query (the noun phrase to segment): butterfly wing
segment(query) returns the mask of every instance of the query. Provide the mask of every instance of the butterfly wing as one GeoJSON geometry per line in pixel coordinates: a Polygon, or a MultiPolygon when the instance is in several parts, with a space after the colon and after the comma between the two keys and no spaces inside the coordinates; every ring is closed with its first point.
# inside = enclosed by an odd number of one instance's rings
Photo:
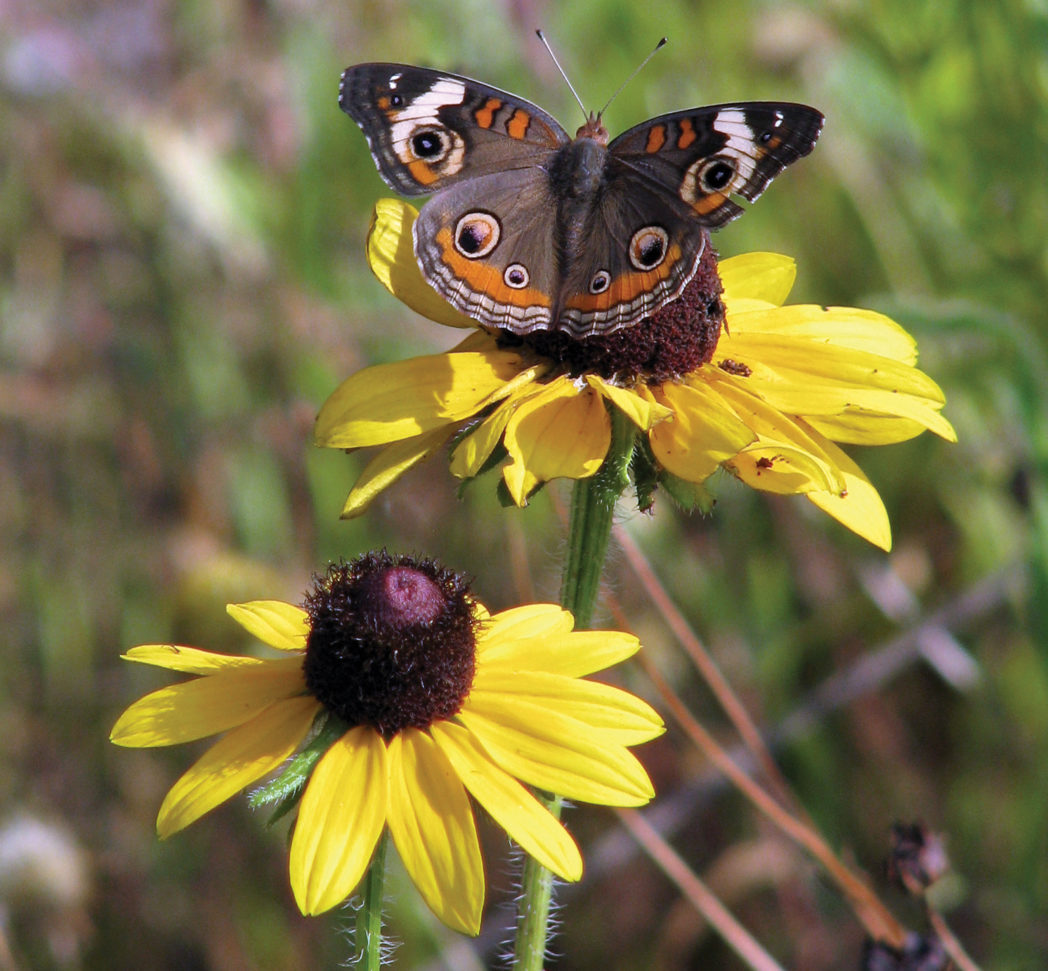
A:
{"type": "Polygon", "coordinates": [[[494,172],[456,184],[434,196],[422,209],[414,228],[415,252],[426,280],[457,309],[488,326],[508,329],[519,334],[550,327],[554,298],[559,288],[559,270],[555,259],[557,203],[546,173],[537,166],[527,170],[494,172]]]}
{"type": "Polygon", "coordinates": [[[607,162],[602,190],[592,205],[577,217],[577,238],[586,244],[565,247],[553,327],[577,338],[605,335],[635,324],[669,301],[678,297],[695,273],[708,238],[707,230],[696,219],[690,206],[650,180],[637,178],[631,167],[612,157],[607,162]]]}
{"type": "Polygon", "coordinates": [[[404,195],[426,195],[478,176],[539,165],[553,150],[570,140],[561,126],[547,113],[523,99],[472,80],[449,73],[395,63],[368,63],[347,68],[341,79],[339,105],[363,130],[380,174],[393,189],[404,195]]]}
{"type": "Polygon", "coordinates": [[[639,179],[661,186],[688,205],[703,226],[714,230],[740,215],[744,209],[730,197],[737,194],[752,203],[785,167],[811,152],[821,131],[824,119],[820,112],[805,105],[771,102],[748,102],[688,110],[660,116],[624,132],[608,146],[613,156],[630,167],[639,179]]]}

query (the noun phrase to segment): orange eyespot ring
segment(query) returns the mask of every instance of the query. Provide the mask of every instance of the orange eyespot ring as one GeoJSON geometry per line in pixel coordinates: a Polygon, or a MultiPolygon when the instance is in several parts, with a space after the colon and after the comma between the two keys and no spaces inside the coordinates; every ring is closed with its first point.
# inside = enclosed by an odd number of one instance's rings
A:
{"type": "Polygon", "coordinates": [[[456,223],[453,240],[456,251],[468,259],[479,259],[491,253],[498,243],[501,233],[500,225],[497,219],[489,213],[478,211],[465,213],[456,223]]]}
{"type": "Polygon", "coordinates": [[[665,260],[668,249],[669,237],[665,229],[657,225],[650,225],[637,230],[632,237],[629,246],[629,256],[631,264],[639,271],[650,271],[657,267],[665,260]]]}

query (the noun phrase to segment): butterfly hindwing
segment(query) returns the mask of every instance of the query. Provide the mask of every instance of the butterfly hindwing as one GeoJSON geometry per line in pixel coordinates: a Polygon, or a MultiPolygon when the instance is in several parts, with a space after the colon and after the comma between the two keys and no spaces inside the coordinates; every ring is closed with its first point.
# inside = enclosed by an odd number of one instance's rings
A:
{"type": "Polygon", "coordinates": [[[551,329],[554,300],[560,288],[558,263],[554,258],[556,243],[555,199],[543,171],[535,168],[526,171],[496,172],[462,182],[436,194],[422,209],[414,227],[415,251],[425,277],[453,306],[488,326],[507,329],[522,334],[538,329],[551,329]]]}

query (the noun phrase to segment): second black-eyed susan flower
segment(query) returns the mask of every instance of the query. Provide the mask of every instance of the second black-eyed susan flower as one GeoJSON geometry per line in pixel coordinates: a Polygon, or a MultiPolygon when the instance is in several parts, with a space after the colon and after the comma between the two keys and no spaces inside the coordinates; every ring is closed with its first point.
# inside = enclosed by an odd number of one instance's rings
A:
{"type": "Polygon", "coordinates": [[[167,643],[132,648],[125,657],[198,677],[149,694],[126,709],[112,730],[111,741],[129,747],[165,746],[225,733],[173,786],[158,812],[157,831],[165,839],[278,767],[306,740],[321,714],[341,729],[312,771],[302,794],[290,850],[290,883],[302,913],[318,914],[342,902],[363,878],[380,837],[387,829],[411,878],[432,910],[449,926],[469,934],[479,931],[485,879],[469,793],[524,850],[567,881],[580,878],[583,860],[571,836],[522,783],[581,801],[618,806],[643,805],[654,795],[647,773],[627,748],[661,734],[663,722],[646,703],[613,686],[582,679],[635,653],[638,640],[624,632],[574,632],[572,614],[552,604],[530,605],[491,615],[469,595],[465,581],[430,561],[378,553],[328,568],[300,607],[274,600],[228,606],[231,617],[283,657],[230,656],[167,643]]]}
{"type": "MultiPolygon", "coordinates": [[[[796,275],[792,259],[758,252],[716,263],[711,246],[701,267],[681,298],[637,326],[602,338],[569,340],[556,334],[533,334],[524,340],[477,330],[449,352],[366,368],[346,380],[323,405],[315,427],[318,445],[348,449],[381,446],[350,492],[342,516],[360,515],[377,494],[409,469],[451,442],[451,472],[468,479],[504,455],[501,474],[511,498],[520,506],[539,485],[556,477],[585,478],[599,470],[612,442],[609,408],[618,409],[633,424],[657,473],[700,485],[721,466],[754,488],[782,494],[800,494],[857,533],[887,550],[891,531],[880,496],[859,468],[836,444],[885,444],[910,439],[926,429],[953,441],[954,430],[940,412],[945,400],[938,386],[916,367],[916,343],[905,330],[882,314],[853,308],[783,305],[796,275]]],[[[442,324],[477,327],[444,302],[426,283],[416,265],[410,237],[415,211],[403,202],[384,200],[378,204],[367,248],[371,267],[390,290],[408,305],[442,324]]]]}

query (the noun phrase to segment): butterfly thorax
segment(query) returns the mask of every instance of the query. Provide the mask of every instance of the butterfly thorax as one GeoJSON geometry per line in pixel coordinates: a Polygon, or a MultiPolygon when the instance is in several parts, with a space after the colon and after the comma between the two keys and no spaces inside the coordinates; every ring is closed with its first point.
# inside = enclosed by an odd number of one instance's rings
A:
{"type": "Polygon", "coordinates": [[[608,134],[607,130],[603,124],[601,116],[594,112],[590,112],[589,116],[586,123],[578,129],[575,136],[576,140],[583,139],[592,139],[602,145],[606,145],[608,141],[608,134]]]}
{"type": "Polygon", "coordinates": [[[572,206],[572,200],[591,200],[598,194],[604,179],[609,157],[608,148],[593,139],[579,138],[565,145],[551,157],[547,170],[555,198],[565,201],[572,206]]]}
{"type": "Polygon", "coordinates": [[[582,136],[566,144],[551,157],[547,168],[552,198],[557,201],[557,212],[553,240],[557,267],[561,280],[571,280],[575,275],[574,269],[586,251],[586,243],[594,230],[594,218],[601,205],[607,185],[610,156],[606,147],[594,138],[582,136]]]}

